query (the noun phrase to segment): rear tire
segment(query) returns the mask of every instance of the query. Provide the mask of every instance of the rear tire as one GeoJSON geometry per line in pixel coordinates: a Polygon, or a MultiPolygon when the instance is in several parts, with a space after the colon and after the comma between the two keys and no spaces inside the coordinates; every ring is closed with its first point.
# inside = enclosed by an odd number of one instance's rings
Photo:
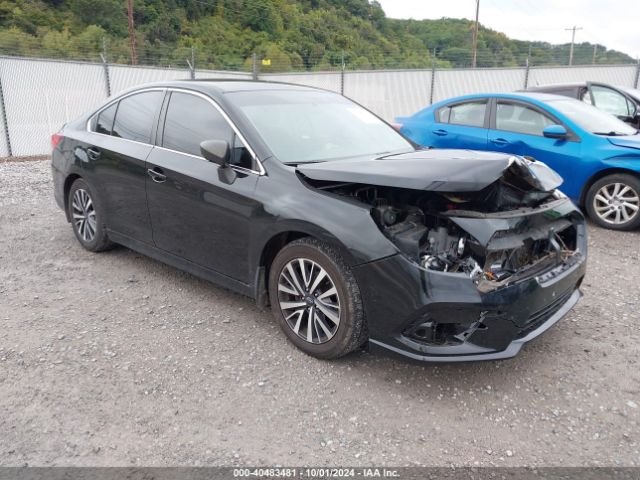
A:
{"type": "Polygon", "coordinates": [[[84,180],[80,178],[75,180],[70,189],[67,202],[68,213],[74,233],[77,239],[84,248],[93,252],[99,252],[112,248],[114,244],[109,239],[106,230],[104,212],[100,202],[91,186],[84,180]]]}
{"type": "Polygon", "coordinates": [[[336,248],[328,244],[312,238],[303,238],[287,244],[276,256],[270,268],[269,279],[269,295],[273,313],[285,334],[294,345],[309,355],[323,359],[335,359],[345,355],[361,346],[368,339],[368,333],[359,288],[351,271],[336,248]]]}
{"type": "Polygon", "coordinates": [[[590,218],[601,227],[616,230],[632,230],[640,227],[640,178],[627,174],[613,174],[596,181],[588,190],[585,200],[585,208],[590,218]]]}

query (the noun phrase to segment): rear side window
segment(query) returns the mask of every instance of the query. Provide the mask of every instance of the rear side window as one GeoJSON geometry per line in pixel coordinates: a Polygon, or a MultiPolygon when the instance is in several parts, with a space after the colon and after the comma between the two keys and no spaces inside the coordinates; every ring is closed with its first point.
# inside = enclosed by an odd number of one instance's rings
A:
{"type": "Polygon", "coordinates": [[[115,103],[107,108],[101,111],[98,115],[94,131],[101,134],[111,135],[112,128],[115,115],[117,107],[117,103],[115,103]]]}
{"type": "Polygon", "coordinates": [[[226,140],[232,148],[234,137],[232,129],[224,118],[212,104],[203,98],[189,94],[172,92],[167,110],[162,143],[163,147],[192,155],[201,156],[200,143],[206,140],[226,140]]]}
{"type": "Polygon", "coordinates": [[[129,96],[124,98],[120,101],[112,131],[113,136],[144,143],[151,143],[151,135],[155,118],[161,104],[165,92],[157,91],[150,91],[129,96]]]}
{"type": "Polygon", "coordinates": [[[438,121],[442,123],[478,127],[484,127],[485,115],[487,101],[477,101],[443,107],[438,112],[438,121]]]}

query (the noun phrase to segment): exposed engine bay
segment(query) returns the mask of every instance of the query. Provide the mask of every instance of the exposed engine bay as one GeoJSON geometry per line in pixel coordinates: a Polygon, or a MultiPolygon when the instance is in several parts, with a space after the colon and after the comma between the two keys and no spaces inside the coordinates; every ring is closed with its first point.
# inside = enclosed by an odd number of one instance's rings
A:
{"type": "Polygon", "coordinates": [[[308,180],[315,188],[350,198],[369,205],[372,217],[379,228],[408,258],[427,270],[463,274],[471,278],[480,291],[490,291],[564,262],[576,253],[577,233],[570,219],[547,217],[532,222],[523,212],[538,209],[542,211],[556,202],[565,202],[564,196],[554,191],[543,191],[522,180],[516,171],[507,171],[501,179],[478,191],[468,191],[456,193],[427,191],[403,188],[352,183],[308,180]],[[490,238],[484,239],[465,230],[458,223],[460,218],[475,219],[508,217],[513,212],[522,214],[516,228],[493,232],[490,238]]]}

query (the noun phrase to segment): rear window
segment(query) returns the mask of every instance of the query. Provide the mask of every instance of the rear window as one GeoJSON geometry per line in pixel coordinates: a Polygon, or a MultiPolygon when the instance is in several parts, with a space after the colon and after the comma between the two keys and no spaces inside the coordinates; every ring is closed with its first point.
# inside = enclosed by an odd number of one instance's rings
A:
{"type": "Polygon", "coordinates": [[[104,134],[111,135],[114,120],[117,107],[117,103],[115,103],[107,108],[103,110],[98,114],[94,129],[95,132],[104,134]]]}
{"type": "Polygon", "coordinates": [[[160,107],[163,98],[164,92],[158,91],[150,91],[129,96],[124,98],[120,101],[112,131],[113,136],[144,143],[150,143],[153,126],[153,122],[160,107]]]}
{"type": "Polygon", "coordinates": [[[442,123],[478,127],[483,127],[484,125],[486,106],[487,102],[483,100],[484,101],[477,101],[464,103],[455,105],[445,106],[438,111],[438,121],[442,123]]]}

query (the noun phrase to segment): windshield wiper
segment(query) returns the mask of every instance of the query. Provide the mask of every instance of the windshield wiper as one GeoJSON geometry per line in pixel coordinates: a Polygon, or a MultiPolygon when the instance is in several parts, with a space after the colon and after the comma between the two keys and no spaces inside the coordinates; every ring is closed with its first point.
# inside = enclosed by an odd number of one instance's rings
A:
{"type": "Polygon", "coordinates": [[[597,135],[608,136],[626,136],[626,134],[624,133],[613,131],[609,131],[611,132],[592,132],[597,135]]]}

